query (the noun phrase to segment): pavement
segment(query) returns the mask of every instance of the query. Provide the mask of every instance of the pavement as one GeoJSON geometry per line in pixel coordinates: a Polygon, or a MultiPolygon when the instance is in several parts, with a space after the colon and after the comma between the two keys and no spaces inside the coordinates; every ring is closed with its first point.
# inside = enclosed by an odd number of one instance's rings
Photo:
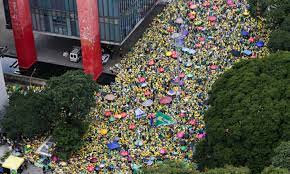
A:
{"type": "MultiPolygon", "coordinates": [[[[70,62],[68,57],[63,57],[63,52],[69,52],[75,46],[80,46],[80,40],[53,36],[45,35],[34,32],[34,36],[37,53],[37,61],[42,62],[53,64],[82,69],[82,62],[76,63],[70,62]]],[[[145,30],[149,25],[155,16],[163,9],[165,5],[164,3],[159,3],[153,10],[144,20],[142,23],[122,46],[113,46],[113,53],[110,60],[103,67],[105,73],[112,73],[109,68],[120,62],[121,56],[126,54],[131,47],[135,44],[142,35],[145,30]]],[[[0,43],[0,47],[4,47],[7,46],[8,50],[7,55],[16,57],[16,51],[14,43],[13,34],[12,30],[6,29],[5,13],[4,12],[3,1],[0,1],[0,43]]]]}

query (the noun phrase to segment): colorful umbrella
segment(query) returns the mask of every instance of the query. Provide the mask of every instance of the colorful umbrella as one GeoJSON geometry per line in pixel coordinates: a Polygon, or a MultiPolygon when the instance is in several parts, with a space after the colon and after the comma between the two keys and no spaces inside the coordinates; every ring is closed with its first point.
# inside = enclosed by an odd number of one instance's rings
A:
{"type": "Polygon", "coordinates": [[[92,165],[88,165],[87,168],[88,173],[89,172],[93,172],[94,170],[94,166],[92,165]]]}
{"type": "Polygon", "coordinates": [[[264,47],[264,42],[262,41],[258,41],[256,44],[256,46],[260,47],[264,47]]]}
{"type": "Polygon", "coordinates": [[[129,129],[132,130],[134,130],[136,128],[135,123],[134,125],[133,123],[129,125],[129,129]]]}
{"type": "Polygon", "coordinates": [[[178,138],[183,138],[184,134],[184,132],[182,131],[180,132],[178,132],[177,135],[178,138]]]}
{"type": "Polygon", "coordinates": [[[152,105],[153,104],[153,100],[149,99],[147,100],[142,103],[142,107],[143,106],[147,107],[152,105]]]}
{"type": "Polygon", "coordinates": [[[170,96],[172,96],[176,94],[177,93],[173,90],[170,90],[166,93],[170,96]]]}
{"type": "Polygon", "coordinates": [[[163,155],[167,153],[167,150],[165,148],[161,148],[163,149],[160,149],[160,153],[163,155]]]}
{"type": "Polygon", "coordinates": [[[113,101],[116,97],[112,94],[107,94],[104,99],[108,100],[109,101],[113,101]]]}
{"type": "Polygon", "coordinates": [[[106,135],[108,132],[108,130],[106,129],[101,129],[100,132],[101,135],[106,135]]]}
{"type": "Polygon", "coordinates": [[[160,104],[168,104],[172,102],[172,97],[166,96],[164,98],[163,96],[160,100],[160,104]]]}
{"type": "Polygon", "coordinates": [[[184,22],[182,18],[177,18],[175,22],[175,23],[179,24],[183,24],[184,22]]]}
{"type": "Polygon", "coordinates": [[[104,115],[107,117],[109,117],[113,114],[109,111],[105,111],[104,115]]]}
{"type": "Polygon", "coordinates": [[[209,16],[208,19],[210,22],[215,22],[217,19],[217,17],[215,16],[209,16]]]}
{"type": "Polygon", "coordinates": [[[123,156],[128,156],[129,154],[129,152],[128,151],[124,151],[124,150],[120,152],[120,155],[123,156]]]}
{"type": "Polygon", "coordinates": [[[141,78],[138,78],[138,82],[143,83],[147,80],[143,77],[139,77],[141,78]]]}

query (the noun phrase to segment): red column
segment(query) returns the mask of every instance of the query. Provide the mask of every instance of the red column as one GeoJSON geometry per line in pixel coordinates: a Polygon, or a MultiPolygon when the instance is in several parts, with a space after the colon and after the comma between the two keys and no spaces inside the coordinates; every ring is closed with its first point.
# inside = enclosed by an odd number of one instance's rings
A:
{"type": "Polygon", "coordinates": [[[9,0],[9,6],[11,18],[14,37],[16,50],[17,54],[19,67],[25,69],[29,69],[35,62],[37,58],[35,44],[34,40],[32,24],[32,20],[30,10],[29,0],[9,0]]]}
{"type": "Polygon", "coordinates": [[[85,73],[93,75],[93,76],[95,80],[99,77],[102,72],[103,69],[102,64],[101,46],[100,41],[99,22],[98,7],[97,0],[77,0],[78,15],[80,32],[80,36],[82,48],[82,57],[83,65],[85,73]]]}

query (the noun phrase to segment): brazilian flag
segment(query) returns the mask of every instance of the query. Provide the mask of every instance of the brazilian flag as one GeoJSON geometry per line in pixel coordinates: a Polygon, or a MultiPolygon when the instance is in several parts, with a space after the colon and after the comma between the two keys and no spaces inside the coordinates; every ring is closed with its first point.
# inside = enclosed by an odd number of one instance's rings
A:
{"type": "Polygon", "coordinates": [[[164,126],[169,125],[177,123],[176,122],[172,117],[161,112],[157,112],[155,115],[156,119],[155,125],[156,127],[160,126],[164,126]]]}

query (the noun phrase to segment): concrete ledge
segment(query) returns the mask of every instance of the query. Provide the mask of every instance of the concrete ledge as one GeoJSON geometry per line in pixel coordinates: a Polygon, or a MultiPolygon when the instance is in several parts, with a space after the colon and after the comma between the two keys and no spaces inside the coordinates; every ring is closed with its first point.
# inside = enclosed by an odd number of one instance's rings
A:
{"type": "Polygon", "coordinates": [[[13,83],[17,83],[25,85],[30,85],[41,86],[45,86],[47,81],[46,80],[33,77],[29,77],[21,75],[13,74],[4,74],[5,81],[8,82],[13,83]]]}

